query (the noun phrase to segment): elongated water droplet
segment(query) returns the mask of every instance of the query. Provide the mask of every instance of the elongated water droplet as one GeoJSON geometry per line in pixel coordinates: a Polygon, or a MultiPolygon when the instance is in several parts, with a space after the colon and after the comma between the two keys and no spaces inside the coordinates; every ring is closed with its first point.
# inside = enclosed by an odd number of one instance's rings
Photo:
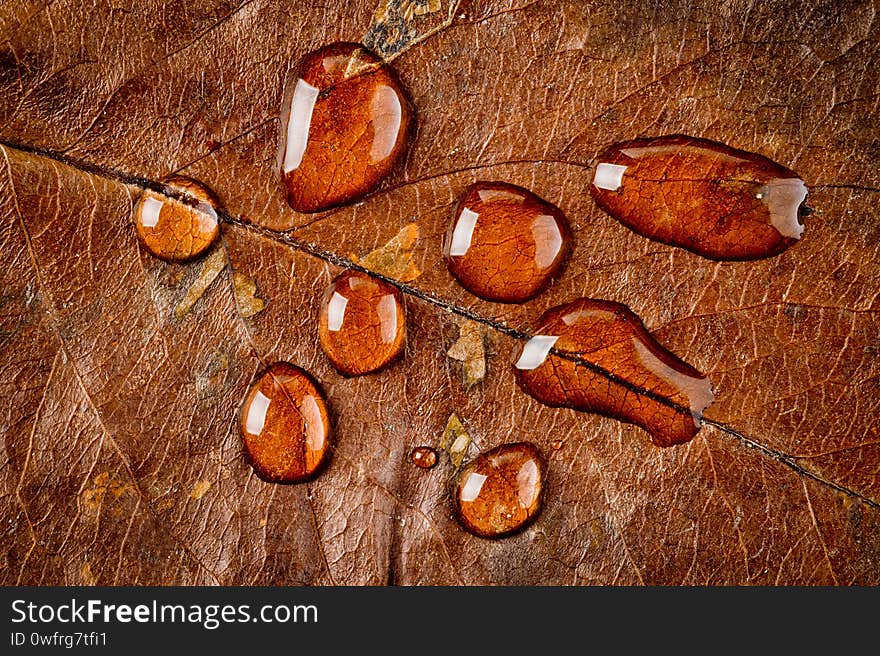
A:
{"type": "Polygon", "coordinates": [[[778,254],[796,242],[804,230],[799,218],[806,215],[807,188],[795,172],[761,155],[732,148],[721,143],[680,135],[657,137],[614,144],[597,157],[590,190],[597,203],[613,217],[639,234],[717,260],[753,260],[778,254]]]}
{"type": "Polygon", "coordinates": [[[711,384],[705,376],[664,348],[650,335],[638,317],[624,305],[610,301],[579,299],[573,302],[550,309],[541,318],[534,337],[523,345],[514,367],[517,383],[525,392],[546,405],[596,413],[640,426],[649,432],[654,443],[661,447],[688,442],[699,431],[703,411],[712,402],[711,384]],[[552,350],[546,347],[548,340],[553,342],[552,350]]]}
{"type": "Polygon", "coordinates": [[[488,300],[506,302],[522,302],[539,294],[560,271],[571,248],[571,232],[565,215],[557,208],[524,188],[501,182],[479,182],[465,189],[444,239],[443,252],[449,271],[469,292],[488,300]]]}
{"type": "Polygon", "coordinates": [[[480,537],[493,538],[503,537],[521,530],[534,520],[540,512],[544,482],[544,465],[537,446],[523,442],[502,445],[479,455],[463,468],[458,478],[454,494],[454,504],[458,520],[468,531],[480,537]]]}
{"type": "Polygon", "coordinates": [[[438,454],[433,448],[425,446],[421,446],[413,449],[410,454],[411,462],[418,467],[424,469],[429,469],[434,467],[438,461],[438,454]]]}
{"type": "Polygon", "coordinates": [[[386,365],[399,355],[404,345],[406,329],[405,307],[399,291],[393,286],[357,270],[348,270],[336,278],[326,291],[319,319],[319,339],[324,352],[338,371],[346,375],[355,376],[378,370],[386,365]]]}
{"type": "Polygon", "coordinates": [[[245,398],[240,412],[240,427],[246,453],[254,469],[260,477],[269,482],[288,483],[300,482],[312,478],[326,461],[330,450],[330,424],[325,399],[312,378],[303,370],[289,363],[279,362],[270,366],[256,381],[245,398]]]}
{"type": "Polygon", "coordinates": [[[281,115],[279,164],[288,204],[298,212],[315,212],[355,201],[374,190],[389,173],[406,150],[412,118],[411,105],[395,72],[378,58],[358,44],[339,42],[304,55],[297,73],[286,83],[281,115]]]}
{"type": "Polygon", "coordinates": [[[206,252],[219,235],[219,225],[217,213],[218,200],[212,191],[200,182],[181,176],[173,176],[164,182],[171,196],[180,196],[180,200],[145,189],[134,209],[136,231],[144,248],[157,257],[166,261],[181,262],[193,259],[206,252]]]}

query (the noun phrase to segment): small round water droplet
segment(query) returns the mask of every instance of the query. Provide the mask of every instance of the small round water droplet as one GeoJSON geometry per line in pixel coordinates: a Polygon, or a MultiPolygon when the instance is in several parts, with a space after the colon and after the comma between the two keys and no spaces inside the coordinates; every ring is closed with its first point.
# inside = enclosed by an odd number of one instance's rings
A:
{"type": "Polygon", "coordinates": [[[522,302],[539,294],[560,271],[571,248],[571,231],[565,215],[557,208],[524,188],[501,182],[479,182],[468,187],[461,197],[452,221],[444,237],[443,252],[449,271],[468,291],[487,300],[503,302],[522,302]]]}
{"type": "Polygon", "coordinates": [[[438,463],[438,454],[433,448],[425,446],[420,446],[413,449],[410,454],[411,462],[418,467],[425,469],[433,468],[438,463]]]}
{"type": "Polygon", "coordinates": [[[532,443],[514,443],[502,445],[481,454],[465,466],[459,475],[454,494],[454,502],[457,518],[468,531],[480,537],[495,538],[507,536],[524,528],[536,518],[541,508],[544,479],[544,465],[537,448],[532,443]]]}
{"type": "Polygon", "coordinates": [[[328,457],[330,448],[330,424],[325,399],[312,378],[303,370],[289,363],[279,362],[270,366],[255,382],[245,398],[240,415],[240,428],[248,458],[258,475],[269,482],[292,483],[308,480],[316,474],[328,457]]]}
{"type": "Polygon", "coordinates": [[[280,122],[279,163],[288,204],[298,212],[315,212],[356,201],[376,188],[391,171],[406,150],[412,118],[411,105],[395,72],[359,44],[339,42],[304,55],[297,72],[286,84],[280,122]]]}
{"type": "Polygon", "coordinates": [[[166,180],[165,184],[171,194],[183,196],[179,200],[146,189],[135,207],[135,226],[141,243],[151,254],[166,261],[183,262],[198,257],[210,247],[219,235],[219,223],[216,210],[218,202],[214,193],[200,182],[180,176],[175,176],[166,180]]]}
{"type": "Polygon", "coordinates": [[[325,293],[319,320],[319,339],[324,352],[338,371],[346,375],[355,376],[375,371],[385,366],[401,353],[405,341],[406,323],[404,304],[399,290],[390,284],[357,270],[347,270],[336,278],[325,293]]]}
{"type": "Polygon", "coordinates": [[[551,447],[555,450],[561,450],[564,445],[564,441],[560,440],[555,440],[551,442],[551,447]]]}

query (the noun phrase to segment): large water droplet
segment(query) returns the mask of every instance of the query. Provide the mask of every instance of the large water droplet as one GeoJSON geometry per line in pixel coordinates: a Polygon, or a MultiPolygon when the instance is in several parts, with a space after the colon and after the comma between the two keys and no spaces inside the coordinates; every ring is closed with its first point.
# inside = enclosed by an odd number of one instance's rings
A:
{"type": "Polygon", "coordinates": [[[136,231],[144,248],[157,257],[167,261],[181,262],[193,259],[204,253],[213,243],[219,235],[219,224],[216,209],[218,201],[214,193],[200,182],[181,176],[174,176],[165,181],[166,188],[172,196],[180,196],[180,199],[160,194],[150,190],[144,191],[134,209],[136,231]]]}
{"type": "Polygon", "coordinates": [[[712,402],[711,384],[705,376],[664,348],[650,335],[638,317],[624,305],[609,301],[579,299],[573,302],[552,308],[542,315],[534,337],[522,346],[514,367],[517,382],[524,391],[546,405],[596,413],[640,426],[649,432],[654,443],[660,446],[669,446],[690,441],[699,430],[703,411],[712,402]]]}
{"type": "Polygon", "coordinates": [[[468,187],[460,198],[456,212],[444,238],[443,252],[449,270],[468,291],[487,300],[506,302],[522,302],[540,293],[559,272],[571,247],[571,234],[568,222],[561,210],[521,187],[501,182],[479,182],[468,187]]]}
{"type": "Polygon", "coordinates": [[[625,141],[609,147],[597,159],[590,190],[597,203],[612,216],[639,234],[717,260],[753,260],[778,254],[797,241],[804,230],[800,220],[808,190],[795,172],[765,157],[712,141],[679,135],[625,141]]]}
{"type": "Polygon", "coordinates": [[[515,443],[502,445],[481,454],[465,466],[459,475],[454,494],[454,502],[457,518],[468,531],[480,537],[497,538],[512,534],[522,529],[535,519],[541,508],[544,479],[544,465],[537,448],[532,443],[515,443]]]}
{"type": "Polygon", "coordinates": [[[406,150],[412,116],[411,105],[394,71],[362,46],[352,43],[336,43],[306,54],[301,61],[298,71],[286,84],[281,114],[279,163],[287,201],[293,209],[302,212],[315,212],[355,201],[374,190],[389,173],[406,150]]]}
{"type": "Polygon", "coordinates": [[[289,363],[279,362],[270,366],[256,381],[246,396],[241,409],[240,428],[246,452],[254,469],[261,478],[270,482],[293,483],[307,480],[315,475],[327,459],[330,448],[330,424],[325,399],[312,378],[303,370],[289,363]]]}
{"type": "Polygon", "coordinates": [[[319,339],[324,352],[337,370],[346,375],[355,376],[378,370],[393,360],[401,351],[405,342],[406,324],[405,308],[400,292],[394,286],[356,270],[347,270],[337,277],[326,291],[319,319],[319,339]]]}

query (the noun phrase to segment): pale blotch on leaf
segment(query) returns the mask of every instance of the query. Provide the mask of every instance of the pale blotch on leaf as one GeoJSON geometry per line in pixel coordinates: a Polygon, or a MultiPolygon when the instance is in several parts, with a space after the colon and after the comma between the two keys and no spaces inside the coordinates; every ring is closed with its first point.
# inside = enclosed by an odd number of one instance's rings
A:
{"type": "Polygon", "coordinates": [[[100,472],[93,480],[93,485],[82,492],[80,496],[81,506],[91,513],[97,514],[100,510],[105,501],[112,502],[129,493],[134,496],[138,496],[138,492],[132,485],[126,484],[110,476],[109,472],[100,472]]]}
{"type": "Polygon", "coordinates": [[[386,59],[394,58],[416,43],[449,24],[458,2],[451,2],[447,16],[430,21],[423,20],[419,17],[426,17],[439,11],[443,4],[442,0],[379,0],[369,28],[362,41],[369,48],[386,59]]]}
{"type": "Polygon", "coordinates": [[[261,312],[266,306],[265,300],[256,296],[256,285],[255,281],[244,273],[234,272],[233,277],[233,284],[237,307],[240,315],[245,318],[249,318],[261,312]]]}
{"type": "Polygon", "coordinates": [[[199,480],[195,485],[190,495],[191,499],[197,500],[201,499],[207,492],[210,488],[212,484],[209,480],[199,480]]]}
{"type": "Polygon", "coordinates": [[[471,320],[465,320],[459,327],[459,338],[452,345],[447,352],[447,356],[462,363],[463,386],[467,389],[485,378],[486,372],[486,354],[483,334],[479,323],[471,320]]]}
{"type": "Polygon", "coordinates": [[[224,250],[218,245],[204,261],[196,279],[187,291],[184,297],[174,309],[174,317],[179,320],[183,318],[203,295],[226,266],[227,260],[224,250]]]}
{"type": "Polygon", "coordinates": [[[81,581],[81,585],[90,586],[94,586],[96,583],[96,579],[93,574],[87,560],[82,565],[80,571],[81,581]]]}
{"type": "Polygon", "coordinates": [[[409,282],[419,277],[422,272],[415,264],[413,256],[413,248],[419,238],[420,231],[417,223],[410,223],[405,226],[389,241],[383,246],[376,249],[361,259],[355,256],[351,256],[352,260],[363,267],[386,277],[403,282],[409,282]]]}
{"type": "Polygon", "coordinates": [[[440,442],[440,448],[447,452],[453,464],[456,468],[460,467],[468,451],[471,441],[470,436],[455,411],[449,417],[440,442]]]}

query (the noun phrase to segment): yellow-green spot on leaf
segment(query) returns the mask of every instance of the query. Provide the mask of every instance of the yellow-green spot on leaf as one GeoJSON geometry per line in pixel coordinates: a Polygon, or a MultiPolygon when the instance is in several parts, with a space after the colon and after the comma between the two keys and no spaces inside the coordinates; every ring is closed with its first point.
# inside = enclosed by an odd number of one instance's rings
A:
{"type": "Polygon", "coordinates": [[[384,245],[371,252],[363,258],[352,256],[353,261],[370,270],[401,282],[409,282],[419,277],[422,272],[415,264],[413,256],[413,249],[419,238],[420,231],[417,223],[410,223],[405,226],[390,240],[384,245]]]}
{"type": "Polygon", "coordinates": [[[237,307],[240,315],[245,318],[251,317],[262,311],[266,306],[265,300],[256,296],[256,283],[252,278],[243,273],[235,271],[233,275],[233,284],[237,307]]]}
{"type": "Polygon", "coordinates": [[[185,316],[213,283],[226,266],[227,262],[225,251],[219,245],[205,259],[196,279],[187,291],[184,297],[174,309],[174,316],[178,321],[185,316]]]}
{"type": "Polygon", "coordinates": [[[201,499],[207,492],[210,488],[212,484],[209,480],[199,480],[195,485],[190,495],[191,499],[197,500],[201,499]]]}
{"type": "Polygon", "coordinates": [[[459,339],[447,350],[447,356],[462,363],[462,376],[464,387],[467,389],[485,378],[486,372],[486,354],[483,333],[479,323],[471,320],[465,320],[459,327],[459,339]]]}
{"type": "Polygon", "coordinates": [[[471,442],[470,436],[459,418],[454,411],[449,417],[440,442],[440,448],[447,452],[453,464],[456,468],[460,467],[466,455],[471,442]]]}

